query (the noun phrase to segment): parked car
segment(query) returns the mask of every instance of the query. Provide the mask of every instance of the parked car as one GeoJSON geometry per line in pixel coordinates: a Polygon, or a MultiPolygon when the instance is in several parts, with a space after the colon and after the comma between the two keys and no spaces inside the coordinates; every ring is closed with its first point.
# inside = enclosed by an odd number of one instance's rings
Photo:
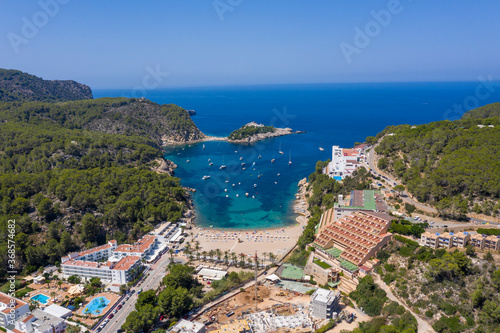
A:
{"type": "Polygon", "coordinates": [[[108,319],[112,319],[114,316],[115,315],[111,314],[108,316],[108,319]]]}
{"type": "Polygon", "coordinates": [[[117,310],[119,310],[123,307],[122,306],[121,304],[117,306],[117,310]]]}

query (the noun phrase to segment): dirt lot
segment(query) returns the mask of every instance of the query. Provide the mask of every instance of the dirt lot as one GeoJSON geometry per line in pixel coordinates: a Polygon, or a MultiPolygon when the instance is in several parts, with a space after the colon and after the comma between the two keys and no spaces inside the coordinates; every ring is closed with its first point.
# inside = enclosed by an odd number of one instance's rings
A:
{"type": "MultiPolygon", "coordinates": [[[[285,315],[290,314],[294,314],[295,311],[293,305],[299,305],[308,306],[310,302],[310,296],[285,291],[266,282],[266,285],[259,285],[258,292],[258,299],[257,306],[260,311],[275,307],[278,312],[285,315]]],[[[201,322],[215,318],[215,324],[224,324],[233,320],[241,316],[247,311],[255,312],[255,289],[252,287],[244,291],[239,293],[230,299],[222,303],[209,311],[200,318],[201,322]],[[226,314],[233,311],[234,315],[227,317],[226,314]]]]}

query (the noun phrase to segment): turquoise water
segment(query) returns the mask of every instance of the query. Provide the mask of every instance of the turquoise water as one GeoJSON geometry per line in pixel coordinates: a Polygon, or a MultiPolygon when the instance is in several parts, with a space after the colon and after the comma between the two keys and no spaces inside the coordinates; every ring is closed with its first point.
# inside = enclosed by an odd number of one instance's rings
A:
{"type": "Polygon", "coordinates": [[[87,315],[87,310],[88,308],[90,314],[94,315],[98,315],[102,313],[103,310],[110,302],[106,297],[102,296],[92,299],[90,302],[84,309],[82,313],[87,315]]]}
{"type": "Polygon", "coordinates": [[[47,304],[50,297],[42,294],[38,294],[30,298],[31,300],[40,302],[42,304],[47,304]]]}
{"type": "MultiPolygon", "coordinates": [[[[182,184],[197,190],[194,196],[197,223],[205,227],[212,225],[219,228],[252,229],[285,226],[295,222],[291,204],[297,189],[296,183],[313,172],[317,161],[331,159],[331,146],[352,147],[355,142],[362,142],[368,136],[375,135],[389,125],[408,124],[418,124],[447,119],[457,119],[462,115],[451,111],[454,104],[462,105],[474,95],[479,83],[473,82],[459,83],[395,83],[279,85],[227,87],[184,88],[149,90],[145,96],[156,103],[174,103],[188,109],[193,109],[198,113],[191,118],[206,135],[226,136],[232,131],[251,121],[282,127],[288,127],[308,133],[265,140],[249,146],[219,142],[207,142],[193,145],[166,149],[165,157],[179,164],[175,174],[182,179],[182,184]],[[229,166],[224,170],[217,169],[223,163],[229,166]],[[215,163],[211,168],[208,164],[208,157],[215,163]],[[210,179],[202,180],[203,175],[211,175],[210,179]],[[242,162],[246,163],[246,171],[240,166],[242,162]],[[281,144],[283,155],[277,154],[281,144]],[[287,165],[291,154],[292,165],[287,165]],[[274,156],[276,163],[269,163],[274,156]]],[[[497,83],[490,95],[475,105],[466,105],[464,109],[500,101],[500,87],[497,83]]],[[[116,96],[131,96],[131,90],[96,90],[93,97],[116,96]]]]}

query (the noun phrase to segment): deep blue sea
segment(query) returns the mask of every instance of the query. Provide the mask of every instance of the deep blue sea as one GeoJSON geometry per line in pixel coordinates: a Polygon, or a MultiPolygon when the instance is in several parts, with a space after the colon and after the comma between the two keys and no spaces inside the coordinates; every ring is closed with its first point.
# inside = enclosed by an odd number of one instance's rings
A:
{"type": "MultiPolygon", "coordinates": [[[[243,229],[253,229],[286,226],[295,223],[292,207],[298,181],[313,172],[317,161],[331,159],[331,146],[352,147],[355,142],[363,142],[366,137],[375,135],[389,125],[408,124],[419,124],[447,119],[458,119],[463,111],[452,111],[455,104],[466,110],[494,102],[500,101],[500,84],[486,88],[478,82],[457,83],[391,83],[278,85],[155,89],[146,91],[144,97],[161,104],[172,103],[197,112],[192,118],[201,131],[211,136],[226,136],[232,131],[251,121],[282,127],[290,127],[307,133],[274,138],[258,142],[253,145],[243,145],[224,142],[208,142],[166,149],[165,157],[177,163],[176,175],[182,179],[182,184],[197,190],[194,196],[197,224],[204,227],[243,229]],[[219,167],[223,164],[228,167],[222,171],[219,167]],[[202,181],[204,175],[211,177],[202,181]],[[209,158],[213,165],[209,167],[209,158]],[[323,152],[318,147],[326,148],[323,152]]],[[[142,97],[136,91],[115,89],[111,90],[94,90],[94,98],[110,96],[142,97]]]]}

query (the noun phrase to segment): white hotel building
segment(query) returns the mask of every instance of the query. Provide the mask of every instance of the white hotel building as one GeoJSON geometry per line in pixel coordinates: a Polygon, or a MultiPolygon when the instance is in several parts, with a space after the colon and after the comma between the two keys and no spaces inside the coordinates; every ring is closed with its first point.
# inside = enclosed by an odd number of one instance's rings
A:
{"type": "Polygon", "coordinates": [[[335,179],[340,180],[347,176],[349,176],[360,166],[361,160],[365,158],[364,153],[365,148],[366,150],[367,145],[360,145],[351,149],[341,148],[338,146],[332,146],[332,161],[328,164],[324,170],[324,173],[330,177],[335,179]]]}
{"type": "Polygon", "coordinates": [[[116,240],[110,240],[107,244],[84,251],[67,255],[61,258],[63,275],[67,277],[74,275],[84,278],[98,277],[102,280],[117,284],[124,284],[128,282],[132,279],[134,271],[142,265],[142,259],[152,252],[157,244],[157,236],[147,235],[132,245],[123,245],[117,246],[116,240]]]}

